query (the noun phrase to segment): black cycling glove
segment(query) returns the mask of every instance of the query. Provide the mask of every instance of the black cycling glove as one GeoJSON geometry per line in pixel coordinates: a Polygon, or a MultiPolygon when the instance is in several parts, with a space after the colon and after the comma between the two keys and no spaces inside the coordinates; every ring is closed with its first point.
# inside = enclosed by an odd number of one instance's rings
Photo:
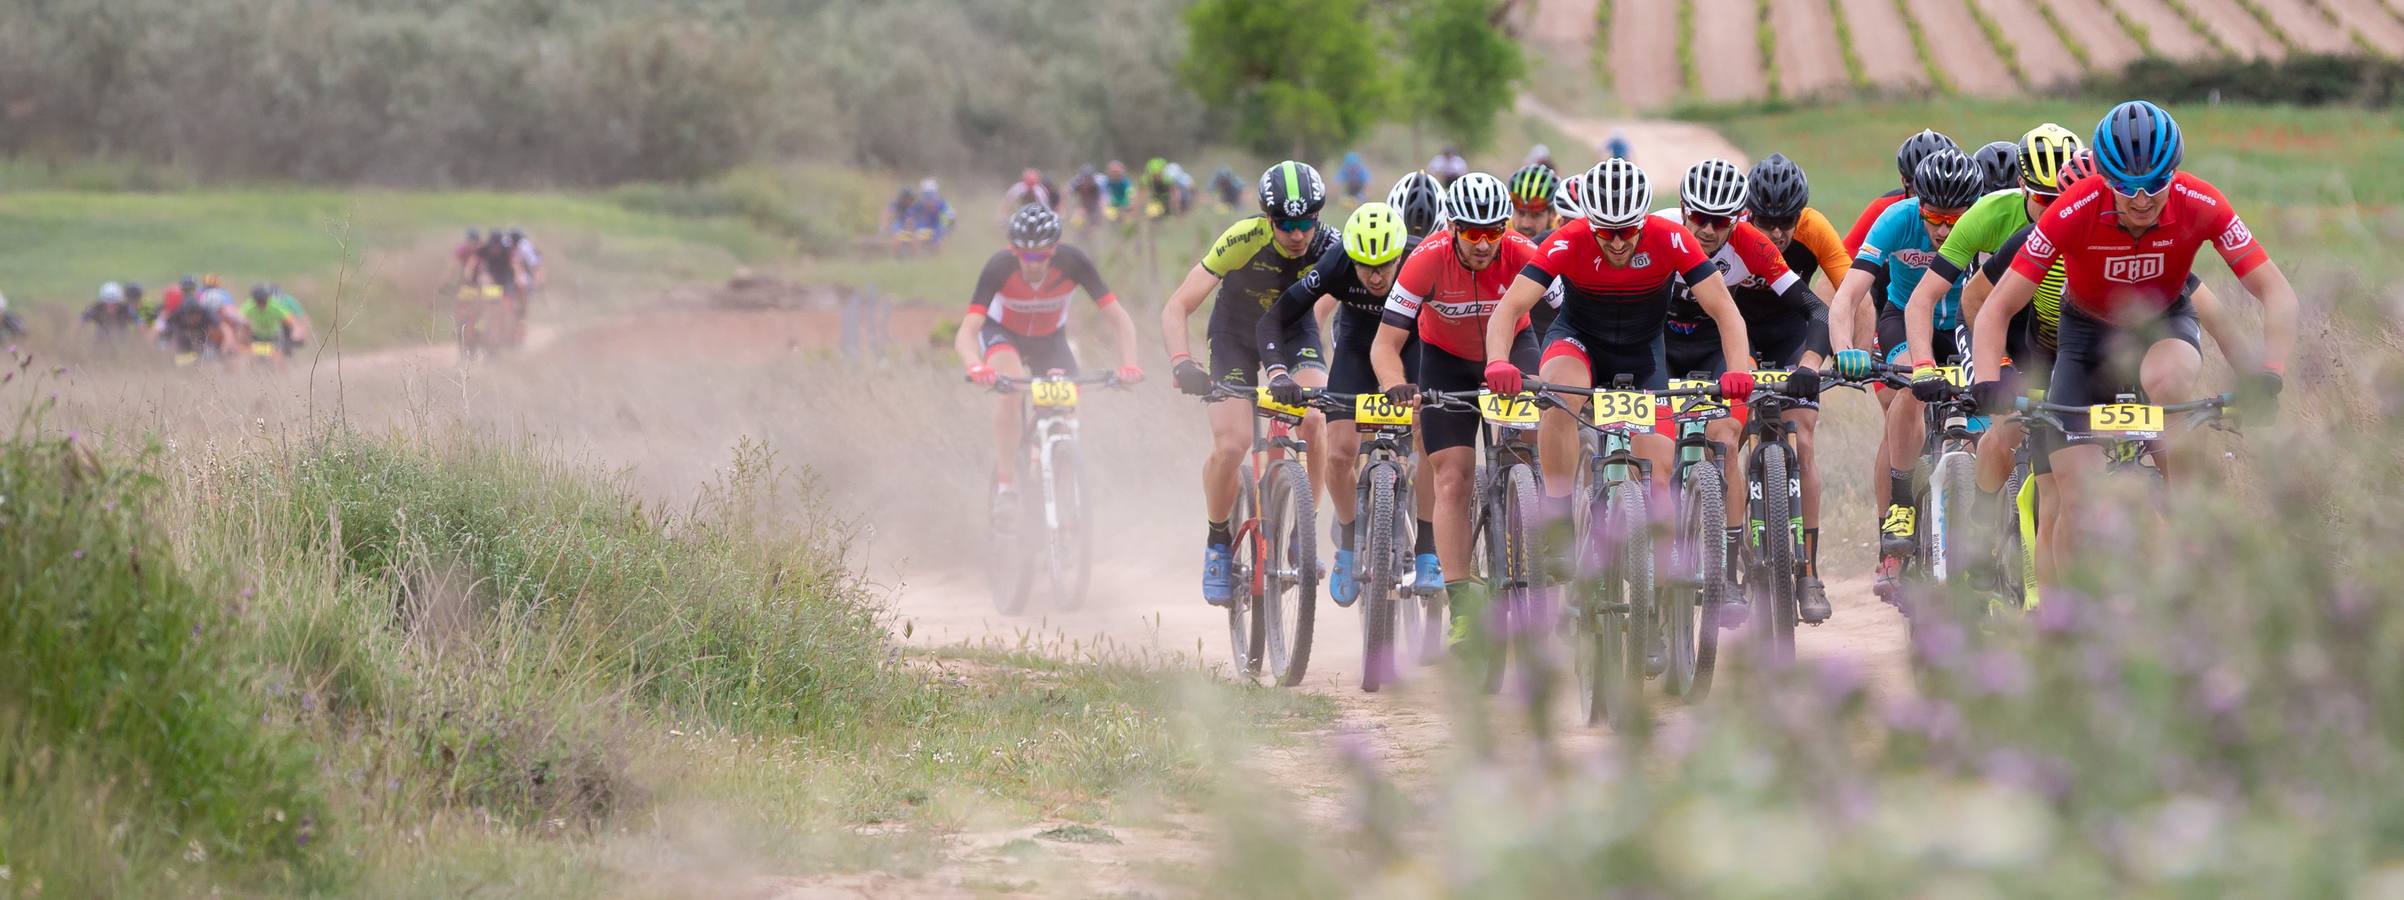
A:
{"type": "Polygon", "coordinates": [[[1818,370],[1800,366],[1791,372],[1781,392],[1790,397],[1817,402],[1822,392],[1821,374],[1818,370]]]}
{"type": "Polygon", "coordinates": [[[1281,371],[1274,376],[1268,386],[1271,397],[1277,403],[1291,406],[1300,404],[1303,399],[1303,387],[1288,374],[1281,371]]]}
{"type": "Polygon", "coordinates": [[[1173,369],[1173,378],[1180,391],[1197,397],[1210,395],[1212,389],[1212,380],[1208,372],[1203,366],[1188,357],[1177,362],[1173,369]]]}
{"type": "Polygon", "coordinates": [[[2014,399],[2008,385],[2003,380],[1974,382],[1970,388],[1970,394],[1979,412],[1991,416],[2010,412],[2014,404],[2014,399]]]}

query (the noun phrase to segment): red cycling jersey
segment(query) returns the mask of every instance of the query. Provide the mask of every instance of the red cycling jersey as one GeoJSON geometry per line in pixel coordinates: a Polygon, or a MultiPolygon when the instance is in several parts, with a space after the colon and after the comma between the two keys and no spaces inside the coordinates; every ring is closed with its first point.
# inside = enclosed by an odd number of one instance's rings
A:
{"type": "Polygon", "coordinates": [[[2063,298],[2078,310],[2109,322],[2128,310],[2147,317],[2169,308],[2183,292],[2197,251],[2209,243],[2241,279],[2270,259],[2220,191],[2198,176],[2178,172],[2162,199],[2163,207],[2159,223],[2134,237],[2121,227],[2112,194],[2104,178],[2083,179],[2055,201],[2030,232],[2011,268],[2032,281],[2042,281],[2055,261],[2062,263],[2065,279],[2063,298]]]}
{"type": "Polygon", "coordinates": [[[1033,337],[1052,334],[1066,325],[1071,296],[1081,285],[1100,307],[1108,307],[1116,301],[1087,255],[1074,246],[1058,245],[1040,284],[1027,283],[1015,253],[1001,250],[991,257],[981,273],[969,312],[984,316],[1011,333],[1033,337]]]}
{"type": "MultiPolygon", "coordinates": [[[[1486,327],[1503,293],[1538,252],[1535,244],[1515,232],[1506,232],[1495,259],[1481,271],[1470,272],[1455,255],[1453,234],[1447,228],[1429,235],[1405,260],[1384,308],[1382,322],[1402,328],[1416,327],[1423,341],[1462,359],[1484,360],[1486,327]]],[[[1529,320],[1523,315],[1514,327],[1525,330],[1529,320]]]]}
{"type": "Polygon", "coordinates": [[[1689,285],[1720,276],[1719,270],[1700,251],[1699,241],[1681,224],[1661,217],[1646,217],[1635,251],[1625,267],[1612,266],[1587,219],[1575,219],[1555,231],[1520,274],[1540,283],[1560,282],[1563,295],[1555,328],[1565,328],[1588,341],[1608,346],[1648,345],[1662,336],[1671,298],[1681,276],[1689,285]]]}
{"type": "Polygon", "coordinates": [[[1902,190],[1893,190],[1873,200],[1866,208],[1844,237],[1843,241],[1848,258],[1857,255],[1869,232],[1886,209],[1907,198],[1902,190]]]}

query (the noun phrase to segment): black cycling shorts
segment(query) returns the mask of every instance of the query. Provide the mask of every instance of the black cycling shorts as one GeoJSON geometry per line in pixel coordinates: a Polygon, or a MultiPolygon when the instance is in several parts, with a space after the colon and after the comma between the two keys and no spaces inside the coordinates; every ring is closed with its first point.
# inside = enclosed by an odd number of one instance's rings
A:
{"type": "MultiPolygon", "coordinates": [[[[1222,383],[1244,387],[1257,387],[1260,383],[1262,357],[1253,322],[1221,325],[1218,317],[1214,317],[1208,336],[1211,374],[1222,383]]],[[[1316,322],[1306,315],[1280,338],[1290,363],[1289,370],[1326,369],[1316,322]]]]}
{"type": "Polygon", "coordinates": [[[1575,359],[1586,365],[1592,386],[1611,387],[1621,375],[1629,376],[1635,387],[1648,390],[1666,389],[1669,370],[1662,365],[1662,338],[1657,338],[1640,344],[1630,345],[1602,342],[1582,333],[1564,318],[1557,321],[1545,337],[1542,361],[1549,362],[1557,357],[1575,359]]]}
{"type": "Polygon", "coordinates": [[[1078,372],[1077,363],[1065,329],[1055,331],[1048,335],[1034,336],[1019,334],[1003,327],[995,320],[987,319],[979,334],[983,356],[989,363],[997,352],[1010,349],[1019,356],[1030,376],[1039,376],[1056,369],[1073,376],[1078,372]]]}
{"type": "Polygon", "coordinates": [[[1969,362],[1968,345],[1962,341],[1963,330],[1959,328],[1951,330],[1937,329],[1934,333],[1936,346],[1933,353],[1913,352],[1908,346],[1904,309],[1889,303],[1880,303],[1877,326],[1878,356],[1889,365],[1908,365],[1917,361],[1914,357],[1932,360],[1941,365],[1969,362]]]}
{"type": "MultiPolygon", "coordinates": [[[[2190,298],[2183,295],[2155,319],[2133,324],[2106,323],[2077,309],[2065,298],[2058,330],[2058,343],[2046,399],[2049,403],[2078,406],[2109,402],[2120,394],[2138,394],[2141,388],[2139,369],[2144,355],[2156,342],[2178,340],[2201,350],[2200,324],[2190,298]]],[[[2088,427],[2085,413],[2060,413],[2064,428],[2075,433],[2088,427]]]]}
{"type": "MultiPolygon", "coordinates": [[[[1424,390],[1451,392],[1477,390],[1484,386],[1485,361],[1464,359],[1438,347],[1422,343],[1420,354],[1420,372],[1416,383],[1424,390]]],[[[1422,438],[1427,452],[1432,453],[1449,448],[1475,446],[1482,419],[1477,411],[1452,408],[1434,409],[1423,409],[1420,417],[1422,438]]],[[[1524,372],[1534,374],[1537,362],[1536,342],[1531,332],[1522,330],[1514,340],[1509,359],[1524,372]]]]}
{"type": "MultiPolygon", "coordinates": [[[[1370,361],[1370,352],[1381,324],[1379,317],[1340,308],[1333,321],[1333,339],[1327,365],[1329,375],[1328,390],[1337,393],[1353,394],[1378,392],[1380,386],[1370,361]]],[[[1420,366],[1421,342],[1414,331],[1401,350],[1406,382],[1417,383],[1420,366]]],[[[1350,420],[1353,412],[1348,408],[1326,410],[1328,420],[1350,420]]]]}

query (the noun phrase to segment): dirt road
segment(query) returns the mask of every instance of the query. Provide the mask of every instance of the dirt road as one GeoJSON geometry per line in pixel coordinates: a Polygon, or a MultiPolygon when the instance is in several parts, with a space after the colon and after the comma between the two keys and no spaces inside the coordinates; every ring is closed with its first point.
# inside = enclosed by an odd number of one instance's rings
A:
{"type": "Polygon", "coordinates": [[[1653,182],[1657,200],[1674,196],[1676,178],[1692,163],[1709,158],[1723,158],[1743,164],[1749,162],[1744,153],[1711,128],[1686,122],[1651,119],[1600,119],[1577,117],[1551,107],[1524,94],[1518,99],[1518,111],[1541,119],[1580,142],[1588,153],[1599,153],[1599,149],[1616,130],[1627,139],[1632,148],[1631,159],[1647,170],[1653,182]]]}

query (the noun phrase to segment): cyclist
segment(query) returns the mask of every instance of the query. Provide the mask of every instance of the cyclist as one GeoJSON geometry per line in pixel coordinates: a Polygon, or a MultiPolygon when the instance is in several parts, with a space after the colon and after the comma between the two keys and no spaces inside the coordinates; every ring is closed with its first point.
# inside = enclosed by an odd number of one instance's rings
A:
{"type": "Polygon", "coordinates": [[[920,181],[917,194],[903,212],[899,227],[903,233],[913,235],[923,251],[939,250],[942,241],[950,232],[956,220],[955,214],[950,204],[941,196],[937,180],[930,177],[920,181]]]}
{"type": "Polygon", "coordinates": [[[1045,183],[1039,169],[1030,167],[1023,170],[1020,179],[1007,189],[1002,199],[1004,220],[1006,224],[1012,221],[1024,206],[1031,203],[1041,205],[1047,208],[1054,208],[1056,199],[1045,183]]]}
{"type": "Polygon", "coordinates": [[[1147,215],[1152,218],[1161,218],[1176,211],[1175,187],[1167,172],[1168,162],[1163,158],[1155,157],[1147,161],[1141,185],[1145,194],[1147,215]]]}
{"type": "Polygon", "coordinates": [[[287,320],[280,346],[287,357],[307,342],[311,332],[310,320],[294,295],[270,282],[267,286],[271,293],[271,303],[285,314],[287,320]]]}
{"type": "Polygon", "coordinates": [[[128,301],[125,287],[116,282],[108,282],[100,286],[95,301],[80,315],[80,321],[93,326],[97,341],[111,345],[128,333],[136,320],[135,310],[128,301]]]}
{"type": "Polygon", "coordinates": [[[1539,242],[1560,224],[1554,205],[1560,181],[1553,169],[1548,166],[1531,163],[1514,172],[1508,183],[1512,207],[1511,226],[1514,231],[1531,240],[1539,242]]]}
{"type": "MultiPolygon", "coordinates": [[[[1457,178],[1445,191],[1446,227],[1430,235],[1406,260],[1385,305],[1371,354],[1378,384],[1396,402],[1414,402],[1419,389],[1446,391],[1475,390],[1497,367],[1516,376],[1536,366],[1535,336],[1527,330],[1526,308],[1504,314],[1496,307],[1521,270],[1536,259],[1536,244],[1509,229],[1511,206],[1504,183],[1490,174],[1472,171],[1457,178]],[[1414,333],[1421,340],[1419,370],[1414,379],[1403,354],[1414,333]]],[[[1430,574],[1439,574],[1448,591],[1451,626],[1447,643],[1456,645],[1470,637],[1469,625],[1486,607],[1487,585],[1471,577],[1471,491],[1480,418],[1475,412],[1432,408],[1421,415],[1419,433],[1433,484],[1431,533],[1439,564],[1436,573],[1428,573],[1425,555],[1418,557],[1417,584],[1430,584],[1430,574]]]]}
{"type": "MultiPolygon", "coordinates": [[[[1058,214],[1042,203],[1025,203],[1008,222],[1008,249],[997,251],[984,266],[953,344],[973,383],[991,386],[999,377],[1020,378],[1050,372],[1075,375],[1078,368],[1067,332],[1071,297],[1081,287],[1112,327],[1121,362],[1116,375],[1125,384],[1141,381],[1136,326],[1085,252],[1061,241],[1063,226],[1058,214]]],[[[1015,509],[1008,500],[1022,423],[1016,397],[997,398],[994,429],[997,456],[993,474],[996,510],[1015,509]]]]}
{"type": "Polygon", "coordinates": [[[517,258],[522,282],[520,286],[522,292],[529,293],[542,284],[542,258],[531,239],[521,228],[513,227],[509,231],[509,239],[517,258]]]}
{"type": "MultiPolygon", "coordinates": [[[[1263,346],[1257,337],[1257,319],[1341,238],[1316,219],[1326,200],[1326,187],[1319,173],[1308,164],[1287,160],[1265,170],[1258,183],[1259,215],[1246,217],[1226,229],[1173,293],[1162,310],[1163,338],[1179,389],[1195,396],[1209,396],[1216,382],[1253,388],[1258,382],[1263,346]],[[1217,297],[1208,325],[1210,364],[1207,370],[1192,357],[1188,332],[1189,318],[1216,287],[1217,297]]],[[[1250,445],[1250,403],[1231,400],[1212,403],[1207,410],[1214,441],[1203,471],[1208,530],[1203,571],[1203,596],[1215,606],[1231,599],[1231,516],[1237,490],[1236,473],[1250,445]]],[[[1315,323],[1306,318],[1293,332],[1281,336],[1277,346],[1287,354],[1292,377],[1308,388],[1325,386],[1325,372],[1315,323]]],[[[1317,416],[1302,427],[1302,439],[1316,443],[1317,416]]],[[[1309,462],[1314,469],[1323,463],[1316,454],[1309,462]]]]}
{"type": "Polygon", "coordinates": [[[2020,187],[2019,173],[2021,144],[2010,141],[1995,141],[1983,146],[1972,155],[1982,174],[1983,190],[1988,193],[2010,190],[2020,187]]]}
{"type": "Polygon", "coordinates": [[[1440,185],[1447,187],[1469,171],[1467,162],[1456,146],[1447,145],[1429,162],[1424,170],[1437,179],[1440,185]]]}
{"type": "Polygon", "coordinates": [[[1872,227],[1889,207],[1912,196],[1914,189],[1913,178],[1919,164],[1929,155],[1941,149],[1959,150],[1958,145],[1950,138],[1933,130],[1923,130],[1908,138],[1899,146],[1896,159],[1901,181],[1900,187],[1886,192],[1871,201],[1845,235],[1844,241],[1848,254],[1856,254],[1872,227]]]}
{"type": "MultiPolygon", "coordinates": [[[[1752,356],[1762,365],[1775,369],[1815,368],[1829,350],[1826,306],[1805,277],[1788,266],[1780,249],[1757,227],[1741,220],[1749,199],[1747,173],[1727,160],[1709,159],[1691,166],[1680,182],[1679,206],[1657,212],[1656,217],[1685,226],[1715,269],[1744,322],[1752,356]]],[[[1728,371],[1721,331],[1683,276],[1669,306],[1662,343],[1666,376],[1699,373],[1715,379],[1728,371]]],[[[1818,544],[1817,489],[1819,481],[1813,450],[1818,416],[1815,375],[1806,375],[1803,387],[1816,390],[1783,417],[1796,423],[1797,477],[1801,478],[1807,591],[1798,606],[1801,619],[1814,625],[1827,619],[1830,609],[1813,559],[1818,544]]],[[[1738,408],[1737,415],[1713,421],[1706,429],[1710,439],[1732,449],[1737,446],[1746,409],[1738,408]]],[[[1743,539],[1744,507],[1739,501],[1727,503],[1729,546],[1738,546],[1743,539]]],[[[1718,620],[1731,627],[1745,616],[1742,592],[1731,592],[1718,620]]],[[[1728,464],[1730,479],[1741,481],[1741,454],[1728,464]]],[[[1728,565],[1732,578],[1742,569],[1732,553],[1728,565]]]]}
{"type": "MultiPolygon", "coordinates": [[[[2102,177],[2081,179],[2045,212],[1986,302],[2014,311],[2031,298],[2053,262],[2060,261],[2065,275],[2059,339],[2047,401],[2078,406],[2108,400],[2133,379],[2153,403],[2170,404],[2195,399],[2202,360],[2195,305],[2178,297],[2199,251],[2209,244],[2263,308],[2263,344],[2259,368],[2241,374],[2240,397],[2274,415],[2285,363],[2295,341],[2298,300],[2289,282],[2222,193],[2204,179],[2181,171],[2183,136],[2171,114],[2150,102],[2132,99],[2115,107],[2098,123],[2091,141],[2102,177]]],[[[2064,508],[2051,550],[2061,559],[2075,543],[2081,492],[2105,465],[2100,447],[2075,444],[2052,451],[2051,460],[2064,508]]],[[[2008,403],[2008,389],[2001,383],[2001,342],[1990,340],[1976,346],[1974,394],[1984,409],[1998,410],[2008,403]]],[[[2063,416],[2070,431],[2087,427],[2083,413],[2063,416]]]]}
{"type": "Polygon", "coordinates": [[[1096,168],[1090,164],[1082,164],[1070,182],[1069,191],[1075,202],[1075,224],[1081,228],[1101,220],[1102,180],[1096,168]]]}
{"type": "Polygon", "coordinates": [[[1222,212],[1232,212],[1242,200],[1244,189],[1243,182],[1229,166],[1220,166],[1212,178],[1211,186],[1222,212]]]}
{"type": "Polygon", "coordinates": [[[251,358],[268,360],[270,365],[280,367],[286,358],[285,339],[295,324],[288,310],[273,303],[274,290],[267,284],[256,284],[249,290],[250,303],[237,305],[225,311],[229,321],[249,342],[251,358]]]}
{"type": "MultiPolygon", "coordinates": [[[[1960,326],[1959,281],[1948,282],[1933,314],[1934,336],[1913,343],[1906,332],[1905,309],[1953,227],[1979,198],[1984,182],[1975,162],[1957,150],[1939,149],[1923,159],[1914,173],[1913,196],[1889,207],[1880,217],[1856,257],[1834,307],[1831,337],[1838,351],[1853,350],[1851,313],[1860,299],[1869,295],[1880,269],[1887,273],[1887,288],[1878,310],[1878,354],[1888,365],[1910,360],[1915,369],[1932,369],[1938,362],[1962,356],[1956,337],[1960,326]]],[[[1910,395],[1900,395],[1887,405],[1882,458],[1887,468],[1877,492],[1882,511],[1880,558],[1875,588],[1880,597],[1891,596],[1916,528],[1911,500],[1911,468],[1921,452],[1923,403],[1910,395]]],[[[1870,367],[1858,353],[1845,357],[1844,375],[1867,374],[1870,367]]]]}
{"type": "Polygon", "coordinates": [[[1176,215],[1182,215],[1191,210],[1193,197],[1194,181],[1191,175],[1178,163],[1172,161],[1166,165],[1165,175],[1171,187],[1172,213],[1176,215]]]}
{"type": "Polygon", "coordinates": [[[1126,166],[1120,160],[1111,160],[1106,164],[1103,187],[1107,203],[1105,216],[1113,221],[1122,218],[1133,202],[1134,182],[1128,176],[1126,166]]]}
{"type": "Polygon", "coordinates": [[[1403,176],[1390,188],[1385,202],[1401,215],[1408,233],[1416,237],[1425,237],[1444,223],[1444,189],[1433,177],[1422,171],[1415,170],[1403,176]]]}
{"type": "Polygon", "coordinates": [[[162,313],[162,301],[150,299],[142,285],[135,282],[128,282],[123,285],[129,304],[135,312],[139,323],[145,327],[156,321],[162,313]]]}
{"type": "Polygon", "coordinates": [[[473,227],[466,229],[464,240],[453,248],[452,276],[463,281],[467,279],[469,266],[483,243],[483,238],[479,229],[473,227]]]}
{"type": "MultiPolygon", "coordinates": [[[[1586,216],[1558,228],[1512,282],[1484,338],[1489,354],[1515,346],[1504,322],[1524,314],[1558,287],[1559,314],[1544,339],[1539,376],[1546,382],[1578,386],[1613,385],[1623,374],[1647,390],[1666,388],[1667,375],[1656,354],[1680,277],[1721,332],[1723,358],[1736,364],[1720,379],[1723,392],[1734,403],[1749,398],[1755,366],[1745,321],[1697,238],[1680,223],[1651,215],[1652,190],[1645,171],[1626,159],[1612,158],[1579,176],[1578,197],[1586,216]]],[[[1546,410],[1539,429],[1539,458],[1544,471],[1541,522],[1565,519],[1583,442],[1570,416],[1580,414],[1581,403],[1567,409],[1546,410]]],[[[1662,474],[1670,471],[1672,443],[1658,434],[1637,437],[1632,448],[1662,474]]],[[[1484,376],[1488,390],[1514,394],[1522,387],[1518,369],[1490,362],[1484,376]]],[[[1652,484],[1665,503],[1666,477],[1652,484]]]]}
{"type": "Polygon", "coordinates": [[[1372,176],[1370,170],[1357,151],[1347,151],[1337,172],[1337,180],[1349,200],[1356,204],[1363,202],[1372,176]]]}
{"type": "MultiPolygon", "coordinates": [[[[1328,248],[1309,271],[1285,290],[1255,326],[1271,392],[1280,403],[1300,404],[1304,388],[1290,373],[1288,354],[1279,341],[1324,306],[1334,306],[1327,381],[1330,390],[1350,394],[1376,392],[1379,384],[1372,365],[1371,350],[1384,308],[1405,255],[1420,244],[1421,238],[1409,234],[1399,213],[1383,202],[1369,202],[1355,210],[1341,229],[1341,246],[1328,248]]],[[[1339,605],[1349,606],[1359,595],[1354,563],[1355,469],[1359,447],[1357,430],[1332,427],[1325,443],[1327,489],[1337,546],[1329,592],[1339,605]]],[[[1416,377],[1419,348],[1414,344],[1403,351],[1406,377],[1416,377]]],[[[1340,408],[1325,413],[1330,421],[1349,421],[1352,411],[1340,408]]],[[[1432,540],[1432,531],[1422,521],[1422,544],[1432,540]]],[[[1438,576],[1431,570],[1425,583],[1433,584],[1438,576]]]]}
{"type": "Polygon", "coordinates": [[[1850,270],[1851,254],[1846,251],[1841,237],[1823,214],[1809,205],[1810,191],[1807,174],[1783,153],[1774,153],[1760,161],[1747,174],[1746,214],[1749,222],[1762,231],[1780,251],[1789,268],[1808,281],[1816,275],[1824,276],[1831,295],[1850,270]]]}

